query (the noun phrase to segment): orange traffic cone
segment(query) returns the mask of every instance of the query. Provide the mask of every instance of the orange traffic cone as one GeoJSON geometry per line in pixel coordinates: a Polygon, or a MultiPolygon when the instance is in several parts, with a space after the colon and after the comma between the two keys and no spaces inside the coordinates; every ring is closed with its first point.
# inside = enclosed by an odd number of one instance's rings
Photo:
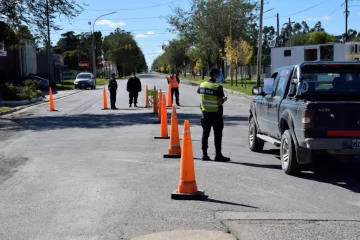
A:
{"type": "Polygon", "coordinates": [[[52,88],[50,86],[49,91],[49,97],[50,109],[48,110],[52,111],[56,111],[55,109],[53,96],[52,92],[52,88]]]}
{"type": "Polygon", "coordinates": [[[160,137],[154,137],[154,139],[169,139],[170,137],[168,135],[168,125],[167,114],[166,101],[166,97],[164,93],[162,97],[161,115],[160,133],[160,137]]]}
{"type": "Polygon", "coordinates": [[[154,87],[153,96],[153,114],[158,114],[158,100],[157,102],[158,98],[157,95],[157,91],[156,87],[154,87]]]}
{"type": "Polygon", "coordinates": [[[106,90],[104,86],[103,91],[103,109],[101,110],[108,110],[107,99],[106,90]]]}
{"type": "Polygon", "coordinates": [[[164,158],[180,158],[181,156],[181,150],[179,137],[178,122],[176,111],[176,107],[174,105],[172,108],[171,128],[170,141],[170,145],[168,149],[168,154],[164,154],[164,158]]]}
{"type": "Polygon", "coordinates": [[[188,120],[185,120],[184,125],[184,129],[181,153],[180,177],[178,188],[178,190],[172,193],[171,198],[177,200],[199,200],[203,199],[204,195],[203,191],[197,189],[197,184],[195,178],[195,171],[193,155],[192,147],[192,143],[190,129],[190,124],[188,120]]]}
{"type": "Polygon", "coordinates": [[[162,106],[162,98],[163,96],[161,88],[159,91],[159,96],[158,111],[158,121],[155,122],[157,123],[161,123],[162,109],[161,104],[162,106]]]}
{"type": "Polygon", "coordinates": [[[167,107],[172,107],[172,97],[171,86],[169,83],[168,88],[168,96],[167,99],[168,97],[167,107]]]}
{"type": "Polygon", "coordinates": [[[148,91],[148,85],[146,85],[145,98],[146,103],[145,104],[145,108],[148,108],[149,106],[148,91]]]}

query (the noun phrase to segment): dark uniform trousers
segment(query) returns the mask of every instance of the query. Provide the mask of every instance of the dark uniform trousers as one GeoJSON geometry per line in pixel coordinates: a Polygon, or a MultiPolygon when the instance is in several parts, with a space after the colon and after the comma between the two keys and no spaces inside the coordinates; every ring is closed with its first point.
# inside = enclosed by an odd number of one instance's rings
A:
{"type": "Polygon", "coordinates": [[[202,140],[202,150],[207,153],[208,145],[208,139],[210,135],[211,129],[211,127],[213,127],[214,135],[214,141],[215,145],[216,153],[217,156],[221,155],[222,149],[221,150],[222,142],[222,134],[224,126],[223,117],[222,113],[220,112],[216,113],[208,112],[204,112],[203,110],[203,116],[201,119],[201,124],[203,129],[202,140]]]}
{"type": "Polygon", "coordinates": [[[111,108],[115,108],[116,106],[116,92],[117,94],[116,90],[110,90],[110,98],[111,108]]]}
{"type": "Polygon", "coordinates": [[[172,103],[174,103],[173,98],[173,97],[175,93],[176,103],[177,104],[179,105],[179,88],[171,88],[172,103]]]}
{"type": "Polygon", "coordinates": [[[139,103],[137,102],[138,98],[138,92],[130,92],[129,95],[129,103],[130,105],[134,103],[135,104],[139,103]]]}

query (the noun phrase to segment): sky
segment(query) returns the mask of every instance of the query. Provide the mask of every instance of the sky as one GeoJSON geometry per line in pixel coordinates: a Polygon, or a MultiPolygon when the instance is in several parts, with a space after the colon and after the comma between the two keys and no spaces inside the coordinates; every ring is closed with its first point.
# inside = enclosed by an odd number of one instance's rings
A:
{"type": "MultiPolygon", "coordinates": [[[[171,27],[166,21],[166,17],[172,14],[173,8],[178,6],[187,9],[190,7],[189,0],[132,0],[128,1],[120,0],[86,0],[86,5],[82,13],[70,23],[63,17],[58,19],[58,24],[62,26],[62,31],[52,31],[51,36],[52,42],[56,43],[63,33],[69,31],[74,31],[75,33],[90,32],[90,21],[93,27],[94,20],[105,13],[117,12],[113,14],[99,18],[96,22],[94,27],[95,31],[101,31],[104,37],[117,28],[132,32],[138,44],[143,50],[148,65],[150,68],[154,59],[162,53],[161,45],[177,37],[176,34],[169,33],[167,29],[171,27]]],[[[311,28],[317,21],[321,21],[326,31],[331,34],[342,34],[345,30],[344,0],[305,0],[297,1],[283,0],[265,0],[264,13],[264,26],[272,26],[276,27],[276,14],[279,13],[280,19],[280,27],[290,19],[293,22],[307,21],[311,28]]],[[[360,31],[360,25],[355,23],[360,21],[360,0],[349,0],[349,8],[350,12],[348,24],[348,27],[360,31]]],[[[77,1],[81,3],[84,1],[77,1]]]]}

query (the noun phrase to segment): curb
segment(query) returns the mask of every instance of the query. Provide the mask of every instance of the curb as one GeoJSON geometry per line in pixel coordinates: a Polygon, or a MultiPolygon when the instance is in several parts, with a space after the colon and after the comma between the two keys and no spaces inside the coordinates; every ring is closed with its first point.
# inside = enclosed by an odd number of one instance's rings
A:
{"type": "MultiPolygon", "coordinates": [[[[25,105],[17,107],[14,108],[7,111],[1,112],[0,111],[0,116],[2,116],[10,114],[21,110],[35,106],[49,102],[49,100],[44,100],[37,102],[33,104],[25,105]]],[[[55,101],[77,94],[86,90],[81,90],[67,95],[65,96],[59,97],[53,100],[55,101]]]]}

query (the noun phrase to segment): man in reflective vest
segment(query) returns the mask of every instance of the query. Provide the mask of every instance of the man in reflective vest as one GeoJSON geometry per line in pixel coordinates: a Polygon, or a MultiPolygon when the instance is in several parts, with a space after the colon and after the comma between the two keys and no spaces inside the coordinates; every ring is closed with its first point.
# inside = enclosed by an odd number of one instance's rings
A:
{"type": "Polygon", "coordinates": [[[167,78],[168,84],[170,84],[171,90],[172,102],[174,102],[173,100],[173,96],[175,93],[176,102],[177,106],[180,106],[179,99],[179,87],[180,81],[177,75],[175,75],[174,71],[171,71],[170,75],[167,78]]]}
{"type": "Polygon", "coordinates": [[[203,155],[202,160],[207,161],[211,160],[207,153],[208,145],[208,140],[210,133],[212,127],[213,127],[215,142],[216,155],[214,160],[221,162],[226,162],[230,161],[230,158],[224,157],[222,154],[222,133],[224,125],[223,120],[223,104],[228,99],[224,95],[223,87],[216,82],[218,77],[219,72],[217,68],[213,68],[210,72],[210,79],[206,82],[201,83],[198,89],[198,94],[200,94],[201,102],[200,107],[202,111],[203,116],[201,119],[201,124],[203,129],[202,140],[202,147],[203,155]]]}

